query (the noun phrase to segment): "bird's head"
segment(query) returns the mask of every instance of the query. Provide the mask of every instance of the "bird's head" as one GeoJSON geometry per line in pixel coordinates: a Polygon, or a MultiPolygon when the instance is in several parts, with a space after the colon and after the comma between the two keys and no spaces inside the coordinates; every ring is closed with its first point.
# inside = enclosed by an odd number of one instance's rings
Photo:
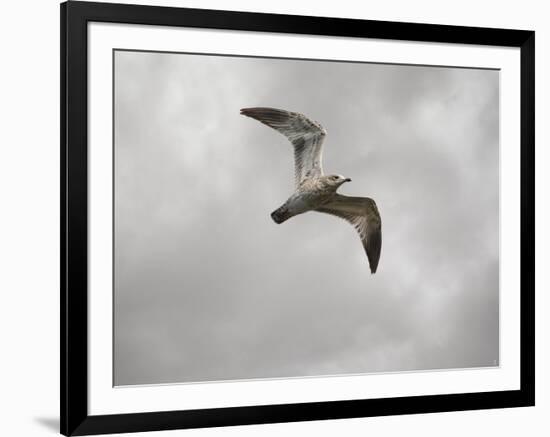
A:
{"type": "Polygon", "coordinates": [[[351,182],[351,179],[345,177],[341,175],[328,175],[323,177],[323,182],[326,186],[335,190],[336,190],[343,184],[347,182],[351,182]]]}

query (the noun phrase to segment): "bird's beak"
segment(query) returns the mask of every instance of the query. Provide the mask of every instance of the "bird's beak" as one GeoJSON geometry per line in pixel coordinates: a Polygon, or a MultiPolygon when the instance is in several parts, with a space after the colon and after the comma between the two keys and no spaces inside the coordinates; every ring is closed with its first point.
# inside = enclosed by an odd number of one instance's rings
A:
{"type": "Polygon", "coordinates": [[[353,180],[351,178],[348,178],[344,179],[344,182],[350,182],[353,180]]]}

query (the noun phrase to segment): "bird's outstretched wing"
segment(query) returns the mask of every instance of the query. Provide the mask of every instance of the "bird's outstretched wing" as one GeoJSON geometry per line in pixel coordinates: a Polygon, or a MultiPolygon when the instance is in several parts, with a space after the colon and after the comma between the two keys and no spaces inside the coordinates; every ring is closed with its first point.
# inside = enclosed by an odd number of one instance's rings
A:
{"type": "Polygon", "coordinates": [[[315,176],[319,176],[323,174],[322,167],[322,146],[326,131],[320,124],[309,119],[301,114],[278,109],[262,107],[257,107],[253,108],[245,108],[241,109],[241,114],[255,119],[278,131],[287,137],[294,147],[295,169],[295,182],[298,187],[305,177],[315,176]]]}
{"type": "Polygon", "coordinates": [[[359,234],[369,261],[371,273],[375,273],[378,266],[381,250],[382,237],[381,230],[381,218],[375,202],[371,198],[356,197],[352,197],[336,194],[330,202],[315,210],[317,211],[331,214],[346,220],[354,226],[359,234]]]}

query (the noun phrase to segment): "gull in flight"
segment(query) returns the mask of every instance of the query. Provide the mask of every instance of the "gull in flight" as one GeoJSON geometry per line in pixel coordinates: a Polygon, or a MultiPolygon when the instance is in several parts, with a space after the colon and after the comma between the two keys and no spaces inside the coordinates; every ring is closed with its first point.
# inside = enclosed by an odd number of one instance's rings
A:
{"type": "Polygon", "coordinates": [[[278,109],[263,107],[241,109],[241,114],[253,118],[283,134],[292,144],[294,148],[295,172],[295,191],[282,206],[276,209],[271,215],[272,219],[279,224],[294,216],[310,211],[315,211],[330,214],[345,220],[355,227],[359,235],[369,261],[371,273],[375,273],[378,266],[381,249],[381,218],[374,200],[366,197],[352,197],[341,195],[336,192],[340,185],[352,180],[338,174],[324,175],[322,167],[322,145],[327,132],[320,124],[309,119],[301,114],[278,109]]]}

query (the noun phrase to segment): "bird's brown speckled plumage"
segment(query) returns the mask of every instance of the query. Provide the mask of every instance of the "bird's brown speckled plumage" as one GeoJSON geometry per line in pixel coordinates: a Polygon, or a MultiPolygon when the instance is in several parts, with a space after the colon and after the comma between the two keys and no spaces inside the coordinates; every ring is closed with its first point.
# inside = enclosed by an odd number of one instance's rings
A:
{"type": "Polygon", "coordinates": [[[241,114],[255,119],[284,134],[294,146],[296,191],[289,197],[285,203],[270,215],[276,223],[281,223],[296,215],[311,211],[316,211],[336,216],[345,220],[354,226],[359,234],[369,261],[371,273],[376,273],[381,251],[381,218],[376,204],[373,199],[361,197],[351,197],[338,194],[337,190],[342,184],[352,180],[339,175],[324,175],[322,167],[322,147],[326,132],[320,124],[309,119],[301,114],[273,108],[259,107],[241,109],[241,114]]]}

